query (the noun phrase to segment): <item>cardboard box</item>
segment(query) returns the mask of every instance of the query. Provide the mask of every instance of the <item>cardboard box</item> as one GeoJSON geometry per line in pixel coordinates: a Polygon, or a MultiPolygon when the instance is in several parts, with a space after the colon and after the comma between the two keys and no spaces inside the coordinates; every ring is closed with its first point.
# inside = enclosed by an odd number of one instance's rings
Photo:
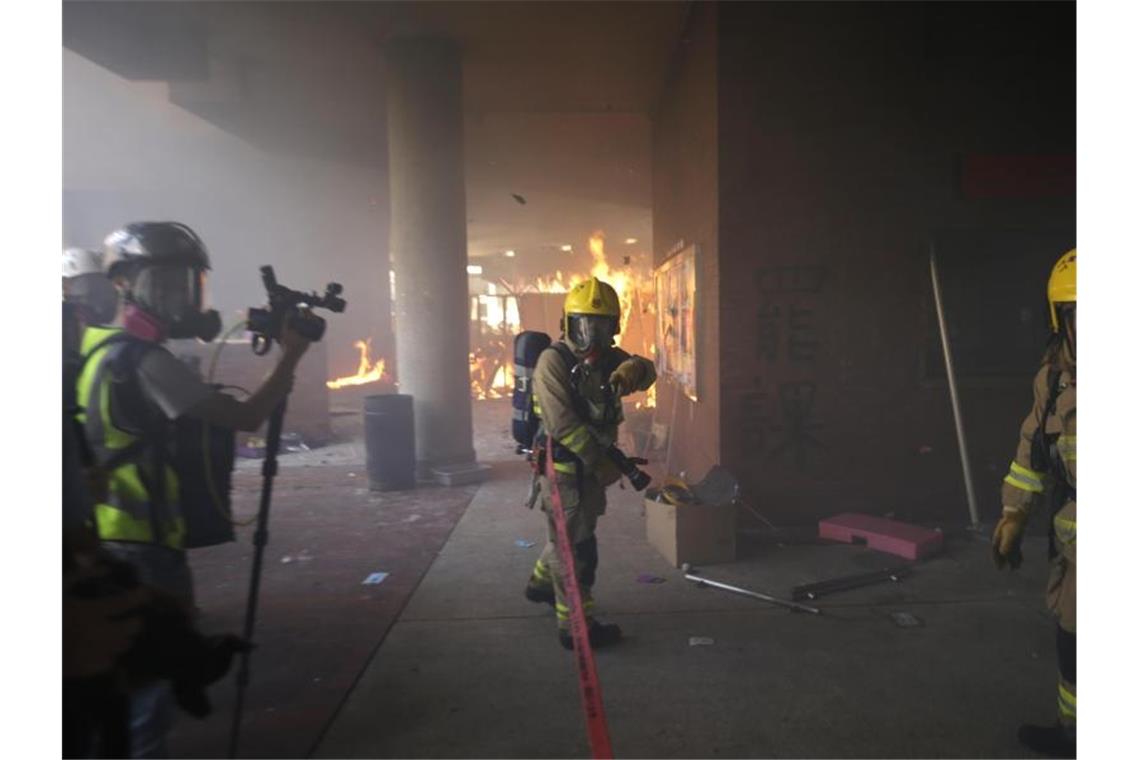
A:
{"type": "Polygon", "coordinates": [[[731,562],[736,560],[736,541],[737,509],[735,505],[722,505],[692,504],[676,506],[672,504],[645,499],[647,539],[668,561],[678,568],[686,562],[697,565],[731,562]]]}

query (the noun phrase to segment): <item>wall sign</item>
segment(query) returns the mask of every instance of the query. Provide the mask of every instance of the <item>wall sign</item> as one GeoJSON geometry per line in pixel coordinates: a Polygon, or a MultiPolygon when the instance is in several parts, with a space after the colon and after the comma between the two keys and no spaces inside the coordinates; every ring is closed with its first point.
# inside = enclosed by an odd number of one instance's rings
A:
{"type": "Polygon", "coordinates": [[[698,401],[697,374],[696,294],[697,290],[696,259],[697,247],[690,243],[668,259],[655,270],[655,286],[657,310],[656,343],[656,364],[659,375],[672,377],[685,395],[694,401],[698,401]]]}

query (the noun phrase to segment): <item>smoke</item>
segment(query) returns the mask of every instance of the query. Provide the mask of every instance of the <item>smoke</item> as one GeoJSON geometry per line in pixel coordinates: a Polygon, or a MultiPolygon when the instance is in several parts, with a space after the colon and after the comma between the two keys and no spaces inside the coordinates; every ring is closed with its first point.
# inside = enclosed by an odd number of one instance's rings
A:
{"type": "Polygon", "coordinates": [[[392,355],[388,278],[386,178],[382,167],[348,164],[267,152],[170,103],[166,83],[130,82],[70,51],[64,49],[64,111],[63,246],[99,246],[107,233],[128,221],[175,220],[190,224],[209,246],[213,268],[208,286],[211,305],[222,313],[227,327],[264,298],[257,267],[272,264],[280,281],[294,288],[322,290],[329,280],[343,283],[349,311],[330,319],[326,337],[332,371],[356,366],[355,339],[371,337],[378,354],[392,355]]]}

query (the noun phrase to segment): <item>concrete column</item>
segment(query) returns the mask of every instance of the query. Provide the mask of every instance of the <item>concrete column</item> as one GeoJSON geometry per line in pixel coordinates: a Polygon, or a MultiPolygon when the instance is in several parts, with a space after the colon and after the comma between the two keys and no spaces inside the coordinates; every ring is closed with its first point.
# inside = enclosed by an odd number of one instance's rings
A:
{"type": "Polygon", "coordinates": [[[469,371],[466,216],[463,144],[462,57],[456,44],[437,38],[400,38],[385,46],[390,190],[390,251],[396,286],[395,329],[399,390],[414,397],[417,464],[422,473],[439,466],[471,464],[474,458],[469,371]]]}

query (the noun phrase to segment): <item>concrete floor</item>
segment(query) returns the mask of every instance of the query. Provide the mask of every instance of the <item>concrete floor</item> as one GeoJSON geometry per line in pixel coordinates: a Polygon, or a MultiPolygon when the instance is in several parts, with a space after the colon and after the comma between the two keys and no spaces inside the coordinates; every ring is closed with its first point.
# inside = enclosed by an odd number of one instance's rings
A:
{"type": "MultiPolygon", "coordinates": [[[[616,755],[652,757],[1027,757],[1014,738],[1019,721],[1051,721],[1055,702],[1053,624],[1041,606],[1046,565],[1043,539],[1029,539],[1026,566],[1016,575],[997,573],[990,564],[987,541],[952,535],[942,556],[916,565],[907,580],[837,594],[820,602],[821,617],[796,614],[687,582],[647,544],[639,496],[614,488],[608,513],[600,522],[599,617],[620,624],[629,639],[596,657],[616,755]],[[920,627],[899,628],[889,614],[906,611],[923,621],[920,627]],[[668,579],[654,586],[636,582],[642,572],[668,579]],[[713,638],[713,645],[690,646],[693,636],[713,638]]],[[[557,645],[552,612],[523,600],[522,588],[544,539],[543,519],[521,505],[528,477],[524,466],[503,463],[480,489],[317,745],[318,757],[572,757],[589,755],[571,656],[557,645]],[[516,538],[536,542],[532,549],[515,546],[516,538]]],[[[708,567],[708,577],[785,595],[795,584],[882,567],[893,560],[864,548],[837,545],[757,543],[737,563],[708,567]]],[[[508,460],[505,430],[482,429],[479,451],[484,459],[508,460]]]]}
{"type": "MultiPolygon", "coordinates": [[[[522,507],[529,475],[508,437],[509,405],[500,401],[475,404],[476,446],[480,459],[493,464],[491,481],[459,490],[425,486],[414,491],[380,494],[367,490],[358,417],[337,419],[342,444],[282,457],[241,754],[247,757],[570,757],[589,755],[571,656],[557,644],[552,612],[524,601],[521,590],[545,538],[543,517],[522,507]],[[393,574],[380,586],[361,586],[361,578],[379,568],[393,574]]],[[[608,514],[600,521],[599,617],[622,625],[628,640],[596,656],[615,753],[629,757],[1025,757],[1013,735],[1019,721],[1051,721],[1054,702],[1053,628],[1041,602],[1046,567],[1043,538],[1028,540],[1028,563],[1016,576],[993,571],[986,542],[950,533],[943,556],[916,565],[905,581],[845,592],[820,602],[823,616],[803,616],[688,582],[647,544],[639,496],[613,487],[608,514]],[[922,619],[919,627],[899,628],[889,615],[904,610],[922,619]],[[637,583],[642,572],[667,578],[659,585],[637,583]],[[711,637],[712,645],[690,646],[690,637],[711,637]]],[[[707,577],[786,595],[796,584],[883,567],[896,561],[861,547],[755,541],[743,547],[739,562],[707,567],[707,577]]],[[[236,543],[191,553],[204,625],[210,632],[240,629],[250,552],[247,528],[236,543]]],[[[206,722],[180,718],[170,742],[175,757],[223,757],[234,695],[232,677],[211,690],[217,710],[206,722]]],[[[234,488],[238,514],[253,513],[260,481],[255,462],[241,464],[234,488]]]]}

